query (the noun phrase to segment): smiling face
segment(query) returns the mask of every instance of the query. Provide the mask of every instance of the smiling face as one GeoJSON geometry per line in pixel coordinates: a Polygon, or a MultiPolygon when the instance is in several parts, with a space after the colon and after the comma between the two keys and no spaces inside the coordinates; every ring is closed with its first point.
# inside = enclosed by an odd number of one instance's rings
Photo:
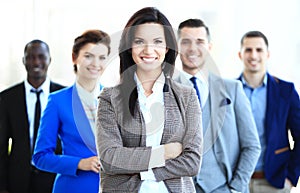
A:
{"type": "Polygon", "coordinates": [[[137,74],[144,73],[148,74],[149,73],[160,74],[162,70],[162,64],[165,58],[165,54],[166,54],[168,50],[166,47],[166,41],[163,26],[159,24],[155,23],[147,23],[137,26],[132,44],[132,57],[134,61],[137,66],[137,74]]]}
{"type": "Polygon", "coordinates": [[[269,52],[266,44],[263,38],[259,37],[248,37],[243,40],[243,41],[240,52],[239,53],[239,57],[243,63],[244,65],[244,71],[247,73],[253,73],[251,74],[258,73],[263,74],[267,71],[266,63],[269,57],[269,52]]]}
{"type": "Polygon", "coordinates": [[[196,74],[201,68],[202,70],[205,60],[206,56],[211,48],[211,45],[208,40],[208,36],[205,27],[185,27],[181,29],[179,40],[179,48],[180,56],[182,63],[183,70],[191,74],[196,74]]]}
{"type": "Polygon", "coordinates": [[[106,65],[106,60],[108,56],[108,47],[105,45],[101,43],[97,44],[91,43],[89,43],[85,45],[80,49],[77,59],[73,57],[73,63],[76,64],[77,68],[77,72],[76,73],[78,80],[82,82],[95,81],[101,76],[105,69],[106,65]]]}
{"type": "Polygon", "coordinates": [[[35,81],[42,82],[46,79],[48,67],[51,61],[50,55],[47,46],[43,43],[32,43],[27,46],[27,47],[25,51],[23,59],[23,63],[25,66],[27,73],[27,78],[30,83],[35,82],[35,81]]]}

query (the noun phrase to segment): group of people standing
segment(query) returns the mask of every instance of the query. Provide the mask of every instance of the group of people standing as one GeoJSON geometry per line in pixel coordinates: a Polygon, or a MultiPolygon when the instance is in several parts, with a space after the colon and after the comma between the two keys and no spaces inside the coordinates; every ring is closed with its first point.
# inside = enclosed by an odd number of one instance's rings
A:
{"type": "Polygon", "coordinates": [[[212,63],[210,56],[212,45],[209,29],[201,19],[189,19],[180,23],[177,36],[166,16],[154,7],[146,7],[134,13],[128,21],[122,33],[119,46],[120,70],[120,83],[113,87],[104,87],[98,81],[107,66],[107,59],[110,53],[110,36],[102,30],[88,30],[74,40],[72,53],[73,65],[76,78],[74,85],[66,88],[49,80],[47,70],[51,60],[49,47],[44,41],[34,40],[25,45],[23,62],[27,71],[27,80],[5,90],[0,93],[0,193],[40,193],[91,192],[148,193],[152,192],[217,193],[250,193],[288,192],[297,184],[300,172],[300,100],[293,83],[284,81],[269,74],[267,70],[267,61],[269,57],[268,41],[264,34],[258,31],[247,32],[242,38],[239,56],[245,68],[237,80],[225,79],[210,70],[212,63]],[[182,63],[182,72],[174,75],[176,55],[179,55],[182,63]],[[35,122],[37,106],[42,111],[37,131],[35,122]],[[291,149],[288,135],[289,130],[295,146],[291,149]]]}

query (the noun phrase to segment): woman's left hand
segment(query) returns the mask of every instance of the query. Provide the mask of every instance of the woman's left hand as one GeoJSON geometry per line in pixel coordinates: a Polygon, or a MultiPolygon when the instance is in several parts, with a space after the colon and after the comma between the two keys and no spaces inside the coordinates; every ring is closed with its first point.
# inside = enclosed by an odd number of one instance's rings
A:
{"type": "Polygon", "coordinates": [[[99,173],[101,165],[100,166],[100,162],[97,156],[94,156],[92,157],[81,159],[78,165],[78,169],[80,169],[86,171],[92,171],[96,173],[99,173]]]}

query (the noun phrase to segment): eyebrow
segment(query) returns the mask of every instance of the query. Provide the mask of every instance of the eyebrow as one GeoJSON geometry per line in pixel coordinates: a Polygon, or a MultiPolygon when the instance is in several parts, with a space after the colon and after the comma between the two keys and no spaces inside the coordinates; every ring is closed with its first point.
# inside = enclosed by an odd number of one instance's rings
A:
{"type": "MultiPolygon", "coordinates": [[[[156,37],[158,38],[154,38],[153,40],[162,39],[164,39],[164,37],[156,37]]],[[[140,39],[144,40],[145,38],[138,37],[134,37],[134,39],[140,39]]]]}

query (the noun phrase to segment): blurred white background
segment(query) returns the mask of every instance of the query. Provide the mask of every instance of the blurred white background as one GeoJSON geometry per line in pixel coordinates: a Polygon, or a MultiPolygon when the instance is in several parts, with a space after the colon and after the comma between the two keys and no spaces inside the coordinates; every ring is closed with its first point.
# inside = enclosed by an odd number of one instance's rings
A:
{"type": "MultiPolygon", "coordinates": [[[[71,55],[73,40],[87,29],[100,29],[109,33],[113,39],[111,61],[102,79],[104,86],[110,86],[115,84],[118,78],[118,58],[117,49],[120,33],[130,16],[138,10],[146,6],[155,6],[166,15],[176,30],[180,22],[189,18],[198,18],[203,19],[210,29],[214,45],[212,55],[222,76],[228,78],[236,78],[241,74],[242,64],[239,60],[238,55],[241,37],[246,32],[252,30],[260,30],[268,37],[271,54],[268,67],[270,73],[288,81],[294,82],[299,93],[300,90],[300,27],[298,23],[300,19],[300,0],[281,1],[277,0],[229,0],[225,1],[219,0],[186,0],[176,3],[171,0],[137,0],[123,1],[111,0],[107,1],[95,0],[74,1],[62,0],[11,0],[0,2],[0,22],[1,26],[0,39],[2,43],[0,49],[2,61],[0,65],[0,91],[26,78],[25,68],[22,63],[23,52],[25,44],[33,39],[40,39],[45,41],[49,44],[52,58],[52,62],[49,68],[49,75],[51,79],[67,86],[73,84],[74,78],[71,55]]],[[[300,188],[293,190],[300,192],[300,188]]]]}

